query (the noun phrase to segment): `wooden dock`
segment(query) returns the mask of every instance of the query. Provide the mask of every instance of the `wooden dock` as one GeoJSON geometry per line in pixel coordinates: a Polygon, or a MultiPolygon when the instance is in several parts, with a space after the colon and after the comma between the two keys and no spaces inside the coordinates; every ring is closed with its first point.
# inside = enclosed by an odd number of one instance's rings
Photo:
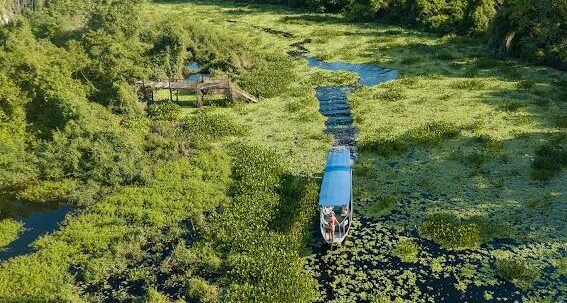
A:
{"type": "Polygon", "coordinates": [[[235,103],[241,100],[255,103],[259,101],[258,98],[248,93],[242,89],[235,83],[234,83],[229,79],[222,80],[204,79],[198,82],[189,82],[185,80],[173,79],[175,80],[161,81],[153,81],[149,82],[141,81],[136,82],[137,85],[142,88],[141,98],[145,101],[154,101],[154,92],[158,90],[169,90],[170,94],[170,100],[173,101],[173,92],[175,89],[177,99],[178,101],[179,90],[185,90],[195,92],[197,99],[197,107],[203,107],[203,97],[208,94],[225,94],[228,100],[235,103]],[[148,89],[150,92],[150,96],[148,96],[148,89]]]}

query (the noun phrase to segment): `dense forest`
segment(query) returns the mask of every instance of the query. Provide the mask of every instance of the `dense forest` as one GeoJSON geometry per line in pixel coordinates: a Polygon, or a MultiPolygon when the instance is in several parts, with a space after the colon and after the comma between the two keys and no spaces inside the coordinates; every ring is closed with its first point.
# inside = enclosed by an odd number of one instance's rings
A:
{"type": "Polygon", "coordinates": [[[567,2],[563,0],[284,0],[220,2],[212,1],[66,0],[0,2],[0,72],[0,302],[427,302],[465,298],[470,302],[559,302],[566,298],[567,259],[565,185],[566,150],[567,50],[567,2]],[[348,100],[360,155],[354,167],[356,212],[355,231],[345,245],[327,254],[314,231],[318,218],[317,201],[322,169],[333,138],[326,133],[315,89],[324,86],[352,87],[348,100]],[[187,63],[198,63],[209,78],[229,79],[261,100],[257,104],[231,103],[219,96],[210,97],[203,108],[197,108],[194,95],[160,91],[151,103],[140,83],[184,78],[191,73],[187,63]],[[4,259],[1,253],[30,229],[21,221],[31,212],[65,206],[70,209],[59,226],[31,241],[32,251],[4,259]],[[372,87],[362,86],[354,72],[310,68],[304,58],[287,54],[300,50],[319,61],[342,61],[384,66],[399,77],[372,87]]]}

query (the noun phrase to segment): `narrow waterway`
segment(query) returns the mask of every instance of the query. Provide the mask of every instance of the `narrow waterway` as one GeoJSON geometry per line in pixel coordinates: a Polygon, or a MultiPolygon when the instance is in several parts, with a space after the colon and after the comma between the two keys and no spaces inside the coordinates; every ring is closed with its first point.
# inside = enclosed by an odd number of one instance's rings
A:
{"type": "MultiPolygon", "coordinates": [[[[325,132],[332,135],[334,139],[333,144],[333,148],[348,148],[351,152],[351,157],[356,160],[358,156],[356,144],[356,130],[353,125],[353,119],[351,115],[351,109],[348,99],[348,95],[356,89],[350,86],[324,86],[316,88],[316,96],[319,102],[321,114],[327,117],[325,132]]],[[[358,83],[363,86],[374,86],[387,81],[395,79],[398,75],[397,71],[386,69],[373,65],[361,63],[331,62],[321,61],[312,57],[303,57],[307,60],[309,68],[317,68],[330,71],[346,71],[356,73],[359,77],[358,83]]],[[[305,55],[306,51],[303,45],[308,42],[292,44],[299,49],[290,55],[295,55],[298,51],[305,55]]]]}

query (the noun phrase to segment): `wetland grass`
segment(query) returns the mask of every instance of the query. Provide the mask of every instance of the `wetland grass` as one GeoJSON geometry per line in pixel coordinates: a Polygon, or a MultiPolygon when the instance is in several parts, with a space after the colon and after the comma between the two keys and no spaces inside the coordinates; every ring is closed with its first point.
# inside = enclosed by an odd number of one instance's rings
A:
{"type": "Polygon", "coordinates": [[[517,258],[504,258],[500,259],[497,259],[495,265],[498,276],[505,280],[510,282],[519,287],[524,289],[531,287],[534,282],[538,279],[541,274],[539,270],[528,264],[525,260],[517,258]]]}
{"type": "Polygon", "coordinates": [[[469,249],[478,249],[480,245],[498,237],[505,237],[508,233],[508,229],[503,225],[497,223],[491,222],[488,218],[479,216],[470,218],[462,219],[452,214],[444,213],[436,213],[426,219],[419,228],[420,235],[435,242],[445,248],[458,250],[469,249]]]}

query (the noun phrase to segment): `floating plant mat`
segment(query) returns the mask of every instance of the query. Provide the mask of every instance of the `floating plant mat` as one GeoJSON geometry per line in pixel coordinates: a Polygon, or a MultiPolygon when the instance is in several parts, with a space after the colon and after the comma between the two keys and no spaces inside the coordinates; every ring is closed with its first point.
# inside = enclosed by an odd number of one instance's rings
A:
{"type": "MultiPolygon", "coordinates": [[[[507,249],[514,247],[516,243],[504,241],[494,241],[485,245],[479,250],[454,251],[441,248],[433,242],[420,238],[414,233],[405,233],[395,229],[391,218],[371,219],[357,214],[354,219],[351,233],[343,246],[332,249],[318,245],[314,246],[314,254],[308,257],[307,268],[319,282],[320,302],[390,302],[391,298],[398,298],[406,302],[519,302],[523,294],[522,290],[510,283],[495,277],[491,269],[494,257],[489,250],[496,248],[507,249]],[[399,251],[400,243],[410,242],[413,249],[399,251]]],[[[553,289],[561,286],[555,281],[545,279],[535,283],[535,287],[553,289]]]]}

